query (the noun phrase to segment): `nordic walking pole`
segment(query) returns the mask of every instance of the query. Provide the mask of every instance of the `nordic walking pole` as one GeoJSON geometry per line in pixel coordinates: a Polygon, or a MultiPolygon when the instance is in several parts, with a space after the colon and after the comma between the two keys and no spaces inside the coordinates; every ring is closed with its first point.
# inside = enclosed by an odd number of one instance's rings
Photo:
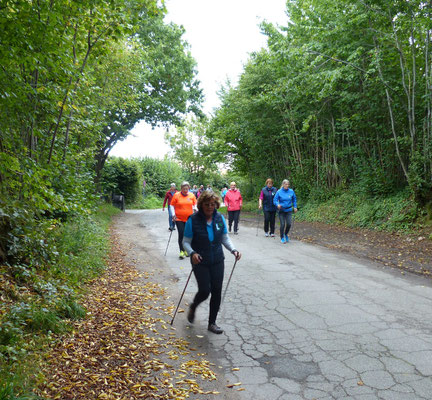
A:
{"type": "Polygon", "coordinates": [[[164,256],[166,256],[167,250],[169,245],[173,230],[171,230],[170,233],[168,241],[165,252],[164,256]]]}
{"type": "Polygon", "coordinates": [[[173,325],[174,320],[180,305],[186,289],[188,285],[190,279],[193,271],[193,267],[192,267],[184,288],[179,301],[177,307],[173,316],[170,324],[173,325]]]}
{"type": "Polygon", "coordinates": [[[257,217],[257,225],[256,236],[258,236],[259,224],[260,220],[259,222],[260,218],[259,219],[260,215],[260,211],[258,208],[257,217]]]}
{"type": "Polygon", "coordinates": [[[223,303],[225,298],[228,287],[232,276],[237,262],[238,261],[237,257],[236,257],[231,273],[225,289],[222,299],[221,304],[223,303]]]}

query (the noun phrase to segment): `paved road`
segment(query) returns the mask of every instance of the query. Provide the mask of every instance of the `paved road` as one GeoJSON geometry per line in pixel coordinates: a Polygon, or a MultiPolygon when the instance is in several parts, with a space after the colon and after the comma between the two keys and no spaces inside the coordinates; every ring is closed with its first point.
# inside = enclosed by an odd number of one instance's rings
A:
{"type": "MultiPolygon", "coordinates": [[[[383,270],[378,265],[325,249],[296,241],[283,245],[276,239],[266,238],[254,228],[240,226],[240,235],[231,237],[236,246],[244,255],[237,265],[217,323],[226,330],[221,336],[206,332],[208,303],[201,305],[197,312],[196,324],[189,326],[184,314],[178,314],[175,324],[190,330],[192,340],[196,340],[224,370],[226,378],[230,383],[241,382],[246,391],[238,392],[246,400],[268,400],[333,399],[366,400],[385,399],[391,400],[432,399],[432,284],[429,279],[383,270]]],[[[138,216],[155,239],[156,246],[164,253],[168,237],[167,214],[158,210],[144,212],[138,216]]],[[[166,258],[168,267],[179,277],[179,289],[183,288],[190,269],[189,259],[178,260],[177,235],[175,231],[166,258]]],[[[185,295],[185,301],[190,302],[196,290],[196,283],[192,279],[185,295]]],[[[225,283],[232,269],[233,257],[227,253],[225,283]]]]}

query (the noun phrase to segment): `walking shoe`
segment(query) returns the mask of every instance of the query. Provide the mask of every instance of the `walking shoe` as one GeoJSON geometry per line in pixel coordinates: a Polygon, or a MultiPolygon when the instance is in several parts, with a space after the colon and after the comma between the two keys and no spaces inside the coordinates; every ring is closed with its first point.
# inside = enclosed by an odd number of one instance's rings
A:
{"type": "Polygon", "coordinates": [[[290,240],[288,235],[286,233],[285,238],[287,244],[290,240]]]}
{"type": "Polygon", "coordinates": [[[169,227],[169,229],[168,227],[169,231],[173,231],[177,229],[174,227],[169,227]]]}
{"type": "Polygon", "coordinates": [[[281,239],[281,243],[284,244],[286,243],[286,241],[285,237],[282,237],[281,239]]]}
{"type": "Polygon", "coordinates": [[[185,257],[189,257],[189,254],[185,251],[184,250],[184,255],[185,257]]]}
{"type": "Polygon", "coordinates": [[[184,259],[185,256],[183,251],[180,251],[179,257],[180,259],[184,259]]]}
{"type": "Polygon", "coordinates": [[[195,315],[195,309],[190,306],[187,314],[187,320],[191,323],[195,322],[194,321],[195,315]]]}
{"type": "Polygon", "coordinates": [[[265,237],[268,237],[269,236],[268,232],[265,232],[265,237]]]}
{"type": "Polygon", "coordinates": [[[270,235],[273,239],[275,237],[274,233],[271,233],[270,235]]]}
{"type": "Polygon", "coordinates": [[[223,330],[218,326],[214,323],[208,325],[208,330],[216,334],[222,334],[223,332],[223,330]]]}
{"type": "Polygon", "coordinates": [[[229,228],[229,233],[231,233],[232,232],[232,228],[230,226],[229,228]]]}
{"type": "Polygon", "coordinates": [[[238,235],[238,232],[236,231],[235,230],[234,235],[238,235]]]}

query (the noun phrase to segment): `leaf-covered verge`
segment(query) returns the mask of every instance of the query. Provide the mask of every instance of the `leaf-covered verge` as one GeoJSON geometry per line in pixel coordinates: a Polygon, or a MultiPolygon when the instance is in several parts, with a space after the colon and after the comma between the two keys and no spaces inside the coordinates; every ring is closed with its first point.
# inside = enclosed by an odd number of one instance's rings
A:
{"type": "Polygon", "coordinates": [[[71,322],[85,317],[86,309],[82,304],[83,284],[97,276],[104,270],[109,243],[107,232],[111,218],[118,210],[110,206],[102,206],[93,216],[79,217],[63,224],[53,225],[51,230],[46,231],[45,243],[54,244],[49,247],[51,256],[39,265],[5,264],[0,267],[0,400],[33,398],[31,391],[37,380],[42,378],[39,372],[39,361],[45,345],[49,343],[58,335],[64,334],[70,330],[71,322]]]}
{"type": "Polygon", "coordinates": [[[45,382],[38,387],[38,394],[48,399],[74,399],[81,398],[104,399],[186,399],[193,393],[200,394],[217,394],[217,391],[205,391],[200,388],[200,383],[204,380],[215,380],[216,376],[204,353],[199,353],[185,340],[177,336],[174,328],[167,323],[173,312],[173,303],[169,301],[166,289],[152,279],[152,272],[139,273],[135,266],[125,261],[125,255],[117,236],[112,234],[112,247],[107,270],[104,275],[94,280],[89,284],[84,303],[88,317],[84,320],[75,322],[73,332],[56,343],[47,355],[44,370],[45,382]]]}

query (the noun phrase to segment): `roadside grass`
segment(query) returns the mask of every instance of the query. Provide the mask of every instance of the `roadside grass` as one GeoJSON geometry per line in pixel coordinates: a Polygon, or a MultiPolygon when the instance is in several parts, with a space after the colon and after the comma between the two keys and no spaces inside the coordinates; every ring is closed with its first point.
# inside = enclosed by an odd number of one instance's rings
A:
{"type": "Polygon", "coordinates": [[[130,204],[127,204],[127,208],[132,209],[155,209],[162,208],[163,203],[163,199],[153,195],[148,195],[144,196],[140,194],[135,202],[130,204]]]}
{"type": "Polygon", "coordinates": [[[80,299],[84,292],[84,284],[99,275],[105,268],[109,245],[108,229],[112,216],[121,211],[112,206],[103,204],[92,217],[78,217],[51,230],[55,244],[55,252],[49,264],[36,268],[30,265],[0,265],[0,351],[0,400],[36,399],[31,390],[43,379],[39,366],[47,345],[53,341],[53,335],[61,335],[71,330],[69,321],[85,318],[86,310],[80,303],[80,299]]]}
{"type": "MultiPolygon", "coordinates": [[[[402,191],[391,196],[383,197],[370,197],[353,191],[349,191],[324,199],[311,199],[302,205],[301,199],[297,199],[299,211],[296,216],[297,221],[318,222],[344,226],[352,228],[360,228],[381,231],[411,234],[420,232],[432,240],[432,204],[422,209],[418,206],[407,191],[402,191]]],[[[258,210],[258,200],[250,200],[243,202],[241,218],[253,221],[262,211],[258,210]]],[[[221,213],[226,214],[226,209],[220,208],[221,213]]]]}
{"type": "Polygon", "coordinates": [[[298,220],[303,220],[311,222],[321,222],[340,225],[355,228],[355,227],[392,232],[403,232],[408,233],[422,227],[419,218],[423,214],[407,191],[402,191],[398,193],[384,198],[377,197],[373,198],[360,194],[352,192],[346,192],[340,195],[321,202],[313,200],[301,207],[297,216],[298,220]]]}

